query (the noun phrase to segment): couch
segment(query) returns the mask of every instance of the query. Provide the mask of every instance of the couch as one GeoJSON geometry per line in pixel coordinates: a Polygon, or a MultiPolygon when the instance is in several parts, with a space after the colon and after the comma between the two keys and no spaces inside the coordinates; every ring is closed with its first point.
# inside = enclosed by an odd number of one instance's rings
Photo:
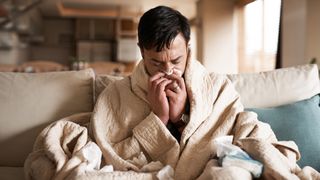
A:
{"type": "MultiPolygon", "coordinates": [[[[32,149],[33,144],[37,136],[45,126],[52,122],[69,115],[77,113],[92,111],[96,100],[99,94],[110,82],[121,79],[121,77],[106,75],[96,75],[92,69],[85,69],[87,70],[41,73],[22,73],[0,72],[0,179],[24,179],[23,168],[24,161],[32,149]]],[[[287,129],[292,135],[296,134],[295,127],[300,127],[306,116],[311,116],[308,120],[307,126],[300,129],[299,133],[308,132],[309,137],[303,134],[302,142],[305,141],[315,144],[305,144],[309,147],[303,150],[309,150],[311,145],[313,151],[310,154],[320,153],[320,143],[314,142],[320,135],[317,129],[320,129],[319,99],[314,98],[319,97],[320,87],[318,69],[317,65],[304,65],[295,67],[281,69],[262,73],[221,75],[228,77],[240,94],[242,102],[247,110],[255,111],[267,122],[271,120],[268,114],[274,115],[277,112],[281,118],[285,120],[288,127],[281,126],[280,121],[269,122],[272,128],[279,128],[280,133],[287,129]],[[307,111],[311,109],[313,114],[311,115],[306,112],[302,113],[304,119],[293,120],[289,115],[291,105],[301,105],[295,106],[294,112],[299,112],[300,107],[306,107],[306,103],[312,101],[313,108],[305,108],[307,111]],[[278,111],[284,108],[286,111],[278,111]]],[[[316,162],[320,164],[319,156],[310,158],[316,159],[316,162]]],[[[309,165],[309,159],[301,165],[309,165]]]]}

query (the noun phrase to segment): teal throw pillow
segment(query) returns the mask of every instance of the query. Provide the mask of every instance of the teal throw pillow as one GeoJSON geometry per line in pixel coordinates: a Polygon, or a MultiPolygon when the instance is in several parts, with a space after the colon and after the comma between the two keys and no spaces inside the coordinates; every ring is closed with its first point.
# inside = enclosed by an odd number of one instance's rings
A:
{"type": "Polygon", "coordinates": [[[271,127],[279,140],[293,140],[298,146],[299,150],[301,154],[301,159],[297,163],[302,167],[307,165],[312,167],[319,171],[320,171],[320,95],[316,95],[309,99],[304,100],[291,104],[276,107],[268,108],[255,108],[245,109],[247,110],[257,112],[259,120],[268,123],[271,127]]]}

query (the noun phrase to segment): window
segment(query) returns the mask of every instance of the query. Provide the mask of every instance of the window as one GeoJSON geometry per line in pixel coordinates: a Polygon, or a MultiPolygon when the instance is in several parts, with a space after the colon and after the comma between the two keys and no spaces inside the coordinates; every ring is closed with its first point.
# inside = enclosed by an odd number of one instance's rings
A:
{"type": "Polygon", "coordinates": [[[239,21],[239,47],[238,51],[239,59],[239,72],[258,72],[275,69],[276,57],[278,41],[280,16],[280,12],[281,0],[257,0],[239,8],[238,13],[239,21]]]}

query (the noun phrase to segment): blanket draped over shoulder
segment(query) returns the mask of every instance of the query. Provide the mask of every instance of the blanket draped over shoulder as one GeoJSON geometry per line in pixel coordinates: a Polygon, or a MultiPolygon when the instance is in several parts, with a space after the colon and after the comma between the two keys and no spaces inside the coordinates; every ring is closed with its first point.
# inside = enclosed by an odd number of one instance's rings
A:
{"type": "Polygon", "coordinates": [[[269,125],[258,121],[256,113],[250,112],[245,112],[238,94],[228,79],[224,76],[214,74],[210,75],[200,63],[194,60],[189,60],[184,75],[190,107],[190,120],[182,133],[179,143],[162,122],[151,110],[147,100],[147,83],[149,77],[141,61],[132,75],[109,85],[100,95],[92,113],[75,115],[55,122],[42,131],[35,143],[34,149],[25,162],[25,171],[26,179],[162,179],[252,179],[251,175],[246,170],[235,167],[219,167],[216,158],[217,148],[213,141],[217,137],[228,135],[234,135],[233,143],[243,149],[253,158],[263,163],[264,167],[262,178],[269,179],[315,179],[320,178],[319,173],[310,167],[301,168],[295,163],[300,157],[298,149],[294,142],[277,140],[269,125]]]}

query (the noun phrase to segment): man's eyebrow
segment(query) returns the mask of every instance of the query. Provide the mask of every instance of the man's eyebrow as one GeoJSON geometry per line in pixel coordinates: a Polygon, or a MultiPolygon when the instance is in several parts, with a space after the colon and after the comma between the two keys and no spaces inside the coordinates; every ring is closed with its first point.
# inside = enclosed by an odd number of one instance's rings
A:
{"type": "Polygon", "coordinates": [[[169,61],[176,61],[182,57],[183,56],[178,56],[178,57],[172,60],[169,61]]]}
{"type": "MultiPolygon", "coordinates": [[[[154,58],[151,58],[152,61],[156,61],[157,62],[162,63],[163,61],[158,60],[154,58]]],[[[179,56],[176,58],[169,61],[176,61],[183,56],[179,56]]]]}

